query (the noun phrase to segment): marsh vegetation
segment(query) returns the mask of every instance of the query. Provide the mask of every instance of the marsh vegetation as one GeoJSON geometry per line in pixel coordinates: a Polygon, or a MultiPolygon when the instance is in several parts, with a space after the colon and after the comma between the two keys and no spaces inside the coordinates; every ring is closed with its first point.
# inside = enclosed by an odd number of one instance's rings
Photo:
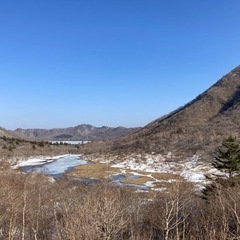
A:
{"type": "Polygon", "coordinates": [[[77,183],[68,179],[54,180],[41,174],[23,174],[9,169],[5,166],[1,166],[0,183],[0,239],[69,239],[104,240],[113,239],[122,240],[129,239],[133,240],[178,239],[237,239],[240,233],[240,211],[239,207],[240,197],[238,180],[231,184],[217,182],[203,195],[199,196],[195,195],[192,185],[186,182],[176,182],[169,185],[168,190],[162,192],[138,193],[127,188],[117,188],[107,184],[83,183],[77,183]]]}

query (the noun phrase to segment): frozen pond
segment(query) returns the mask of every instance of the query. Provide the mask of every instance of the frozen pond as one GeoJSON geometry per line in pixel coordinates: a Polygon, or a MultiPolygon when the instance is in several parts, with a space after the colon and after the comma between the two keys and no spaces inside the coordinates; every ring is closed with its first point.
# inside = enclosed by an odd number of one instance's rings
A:
{"type": "Polygon", "coordinates": [[[63,143],[61,144],[75,145],[86,144],[90,142],[91,141],[49,141],[53,144],[60,144],[63,143]]]}
{"type": "Polygon", "coordinates": [[[56,176],[60,176],[66,172],[71,170],[75,167],[81,165],[89,164],[91,162],[81,159],[81,156],[77,155],[64,155],[51,159],[52,158],[44,159],[31,159],[20,164],[19,167],[26,173],[34,172],[38,172],[38,173],[42,172],[48,175],[56,176]]]}
{"type": "MultiPolygon", "coordinates": [[[[73,170],[74,167],[87,164],[93,164],[92,162],[85,160],[81,159],[81,155],[73,155],[69,154],[65,155],[53,157],[48,157],[32,158],[18,163],[14,168],[20,168],[23,172],[28,173],[34,172],[38,173],[42,173],[53,176],[55,178],[59,178],[63,177],[64,173],[73,170]]],[[[127,177],[123,174],[117,174],[109,176],[113,185],[119,187],[131,187],[140,190],[144,191],[148,191],[150,188],[146,186],[141,185],[129,184],[123,183],[127,178],[138,177],[134,175],[127,177]]],[[[72,179],[78,182],[84,182],[91,183],[100,182],[105,183],[101,179],[83,178],[77,178],[73,177],[72,179]]]]}

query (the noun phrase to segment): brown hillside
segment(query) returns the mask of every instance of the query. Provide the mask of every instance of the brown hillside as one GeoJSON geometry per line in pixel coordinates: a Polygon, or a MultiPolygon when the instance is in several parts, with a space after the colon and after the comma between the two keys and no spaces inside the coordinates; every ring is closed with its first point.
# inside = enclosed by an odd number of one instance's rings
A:
{"type": "Polygon", "coordinates": [[[213,154],[213,151],[221,142],[226,136],[233,135],[240,138],[240,66],[239,66],[224,76],[215,84],[195,99],[184,106],[165,116],[154,121],[138,131],[112,143],[111,150],[114,152],[134,152],[139,151],[161,153],[165,153],[172,152],[178,155],[186,155],[199,154],[206,157],[213,154]]]}
{"type": "Polygon", "coordinates": [[[2,136],[9,137],[18,137],[20,136],[16,133],[12,131],[4,129],[5,128],[0,127],[0,137],[4,137],[2,136]]]}

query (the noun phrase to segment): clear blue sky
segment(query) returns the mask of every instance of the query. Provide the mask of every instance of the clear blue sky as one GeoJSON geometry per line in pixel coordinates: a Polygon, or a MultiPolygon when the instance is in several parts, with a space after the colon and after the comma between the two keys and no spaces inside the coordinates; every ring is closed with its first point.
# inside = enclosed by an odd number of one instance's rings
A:
{"type": "Polygon", "coordinates": [[[199,1],[189,0],[73,0],[1,0],[0,5],[0,126],[10,129],[14,129],[18,127],[27,128],[42,128],[65,127],[86,123],[98,126],[143,126],[157,118],[183,105],[194,98],[209,87],[230,70],[240,64],[240,0],[203,0],[199,1]]]}

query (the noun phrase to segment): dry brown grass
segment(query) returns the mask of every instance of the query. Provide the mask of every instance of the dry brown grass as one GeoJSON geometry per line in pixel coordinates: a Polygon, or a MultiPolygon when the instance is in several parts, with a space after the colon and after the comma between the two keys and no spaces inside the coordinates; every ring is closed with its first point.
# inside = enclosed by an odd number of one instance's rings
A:
{"type": "Polygon", "coordinates": [[[177,174],[167,173],[152,173],[151,175],[158,180],[162,180],[166,181],[174,179],[175,180],[184,180],[184,178],[177,174]]]}
{"type": "Polygon", "coordinates": [[[120,171],[118,168],[114,168],[105,163],[93,163],[95,164],[91,164],[79,166],[74,169],[73,172],[69,173],[70,176],[85,178],[95,178],[104,179],[108,177],[110,175],[116,173],[120,173],[120,171]]]}
{"type": "MultiPolygon", "coordinates": [[[[166,182],[172,180],[182,181],[186,181],[180,176],[175,174],[167,173],[151,173],[138,170],[126,170],[125,174],[126,178],[123,182],[127,184],[131,184],[144,185],[146,182],[158,180],[164,182],[158,183],[156,181],[156,187],[164,187],[168,185],[171,185],[171,182],[166,182]],[[141,174],[135,177],[134,178],[134,173],[139,174],[141,174]]],[[[93,163],[95,164],[84,165],[76,167],[73,171],[68,174],[70,176],[78,177],[83,178],[90,178],[107,179],[110,175],[115,174],[120,174],[122,169],[118,168],[114,168],[109,165],[110,164],[104,163],[93,163]]]]}
{"type": "Polygon", "coordinates": [[[156,182],[152,188],[153,189],[159,189],[163,188],[166,189],[164,188],[168,189],[172,187],[171,186],[176,184],[176,182],[156,182]]]}
{"type": "Polygon", "coordinates": [[[143,185],[147,182],[149,181],[153,181],[153,179],[149,177],[145,176],[140,176],[136,177],[130,177],[125,180],[124,183],[129,184],[143,185]]]}
{"type": "Polygon", "coordinates": [[[182,177],[176,174],[166,173],[152,173],[141,171],[132,171],[130,170],[125,174],[128,178],[123,182],[133,184],[143,185],[148,182],[151,181],[155,182],[153,189],[154,188],[160,188],[164,187],[168,188],[170,186],[176,181],[178,181],[185,182],[186,180],[182,177]],[[142,174],[136,177],[129,177],[135,173],[142,174]],[[156,180],[163,181],[161,182],[157,182],[156,180]]]}

